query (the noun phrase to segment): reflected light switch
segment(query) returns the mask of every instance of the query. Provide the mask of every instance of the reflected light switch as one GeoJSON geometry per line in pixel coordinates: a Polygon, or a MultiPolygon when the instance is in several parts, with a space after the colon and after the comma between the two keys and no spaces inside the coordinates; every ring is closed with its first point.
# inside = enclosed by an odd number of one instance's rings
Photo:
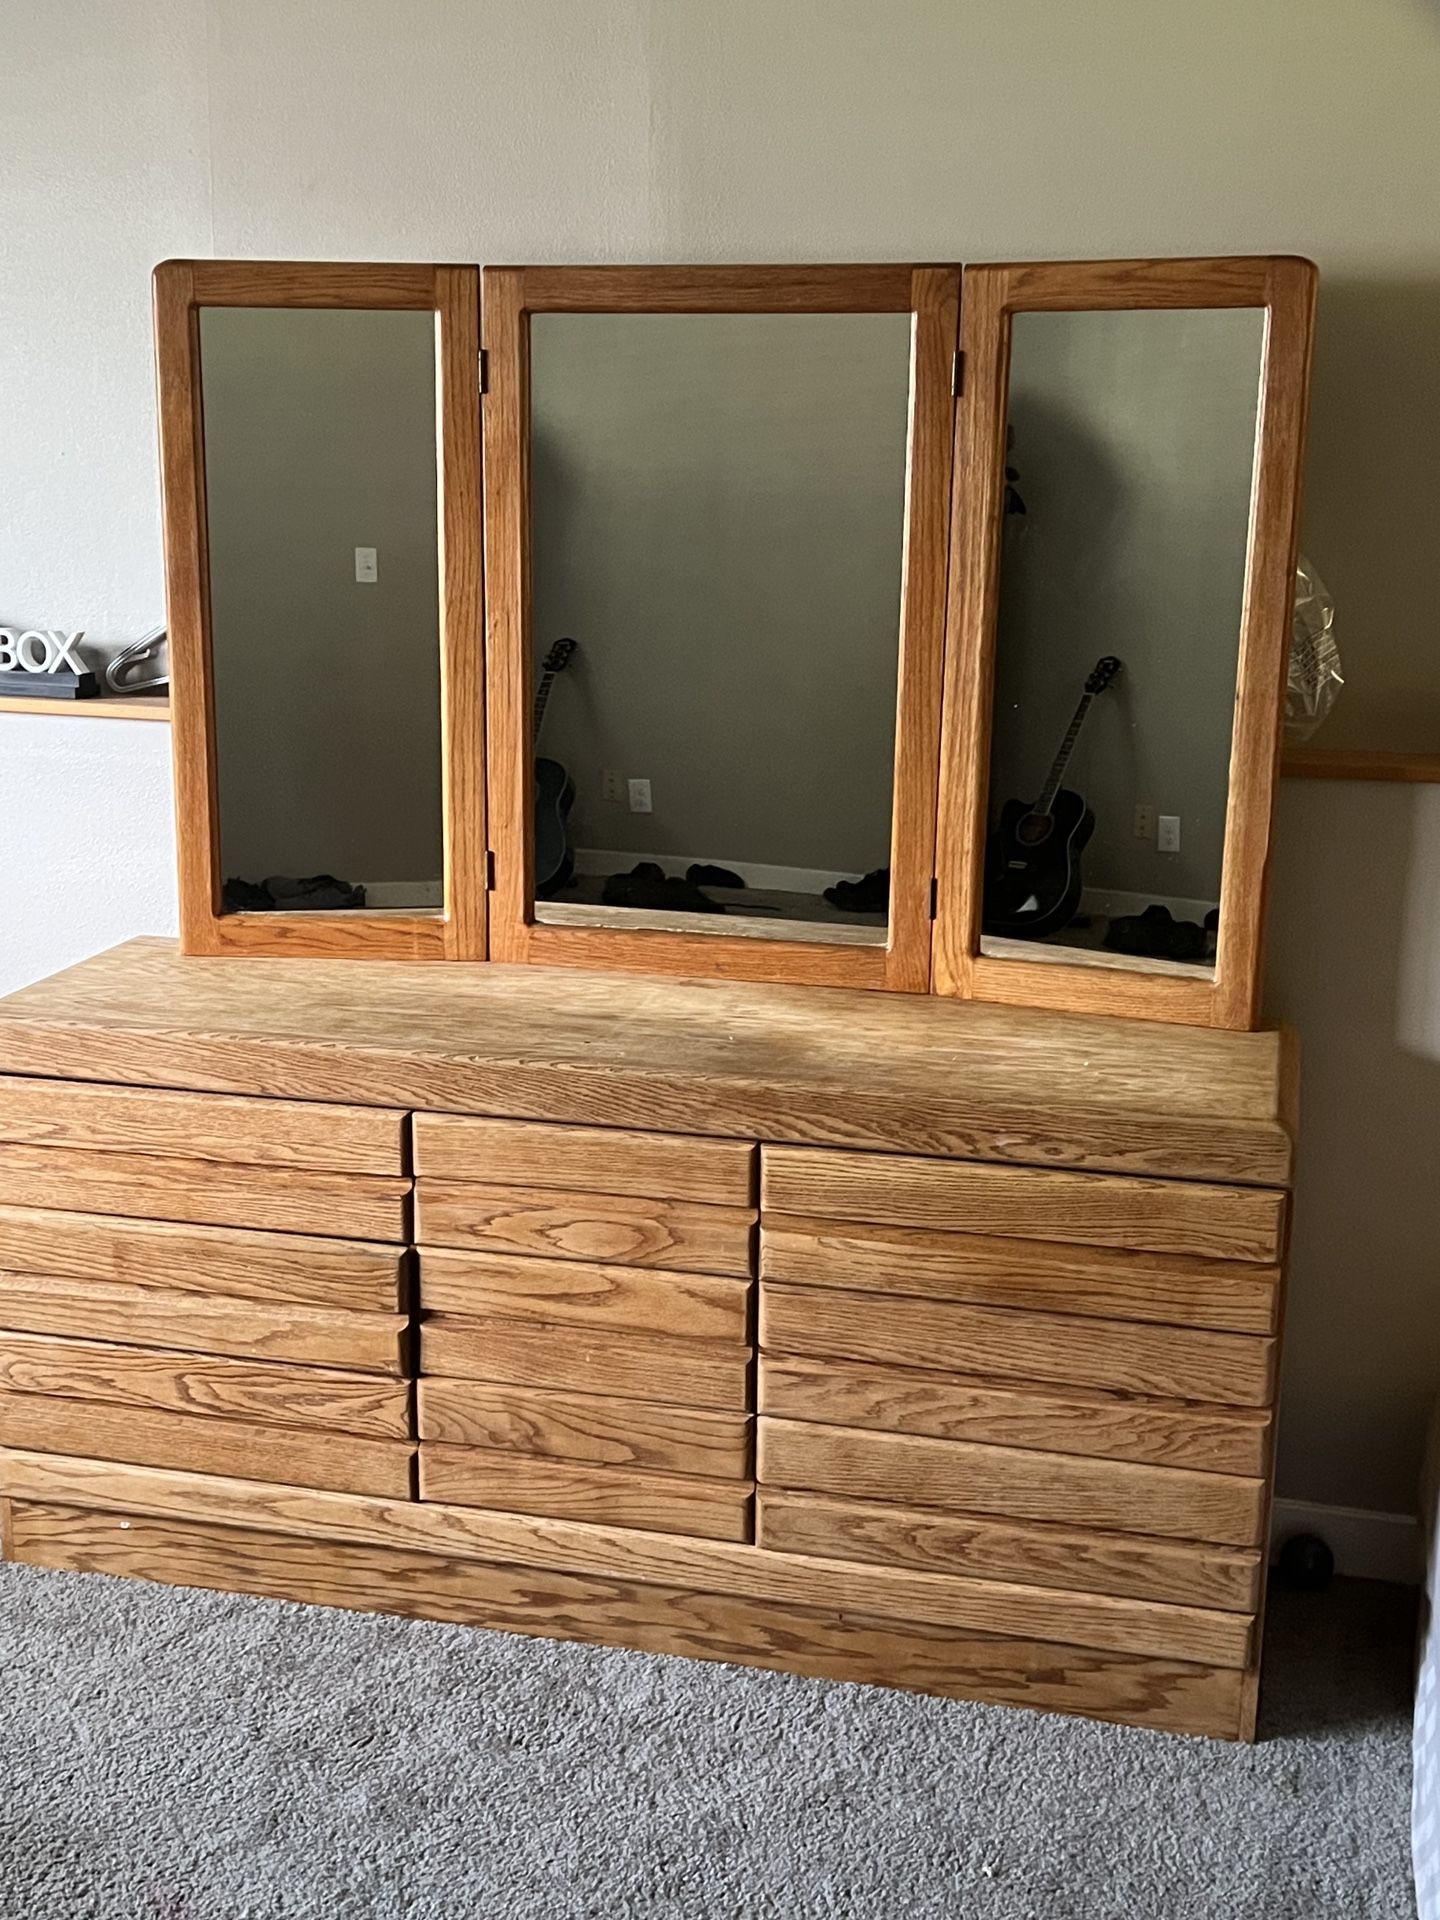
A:
{"type": "Polygon", "coordinates": [[[355,579],[357,583],[376,583],[378,578],[376,549],[358,546],[355,550],[355,579]]]}

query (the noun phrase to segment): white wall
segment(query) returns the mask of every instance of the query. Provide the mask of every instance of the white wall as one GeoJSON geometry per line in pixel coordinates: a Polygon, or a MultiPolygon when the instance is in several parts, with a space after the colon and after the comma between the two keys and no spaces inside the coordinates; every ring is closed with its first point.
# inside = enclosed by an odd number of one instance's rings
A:
{"type": "MultiPolygon", "coordinates": [[[[1320,261],[1322,293],[1306,543],[1341,601],[1352,686],[1333,738],[1389,715],[1415,745],[1440,746],[1432,527],[1440,462],[1439,3],[1425,0],[1225,0],[1186,9],[1137,0],[1064,8],[1049,0],[786,0],[592,0],[473,0],[54,0],[0,15],[0,617],[134,638],[161,614],[146,280],[155,260],[188,253],[479,260],[969,259],[1289,249],[1320,261]]],[[[1433,974],[1434,794],[1297,784],[1281,809],[1272,1004],[1300,1019],[1307,1046],[1309,1116],[1298,1208],[1282,1489],[1295,1497],[1409,1506],[1417,1406],[1440,1372],[1432,1166],[1440,1152],[1440,982],[1433,974]]],[[[154,767],[159,729],[117,723],[97,764],[93,721],[0,718],[0,767],[24,803],[6,819],[0,985],[14,985],[130,932],[170,925],[170,822],[154,767]],[[96,912],[98,874],[119,911],[96,912]]]]}

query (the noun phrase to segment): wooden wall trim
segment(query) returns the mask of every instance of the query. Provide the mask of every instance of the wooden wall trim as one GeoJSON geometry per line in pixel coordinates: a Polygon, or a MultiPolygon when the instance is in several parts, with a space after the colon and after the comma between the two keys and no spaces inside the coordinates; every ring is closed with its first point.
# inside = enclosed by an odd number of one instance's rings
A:
{"type": "Polygon", "coordinates": [[[1357,749],[1312,748],[1307,746],[1287,749],[1281,763],[1281,778],[1424,784],[1440,783],[1440,754],[1425,754],[1357,749]]]}

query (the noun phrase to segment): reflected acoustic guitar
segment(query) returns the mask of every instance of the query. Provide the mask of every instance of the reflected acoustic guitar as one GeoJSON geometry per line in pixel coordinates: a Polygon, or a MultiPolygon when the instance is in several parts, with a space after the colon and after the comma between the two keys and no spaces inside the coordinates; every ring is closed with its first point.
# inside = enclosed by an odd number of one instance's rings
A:
{"type": "Polygon", "coordinates": [[[1094,830],[1095,818],[1080,794],[1060,785],[1092,701],[1109,687],[1123,667],[1115,656],[1101,657],[1088,679],[1041,793],[1036,801],[1007,800],[988,848],[983,914],[983,931],[1004,937],[1041,939],[1071,922],[1079,908],[1082,890],[1081,855],[1094,830]]]}
{"type": "MultiPolygon", "coordinates": [[[[563,766],[552,759],[535,758],[534,878],[536,898],[549,898],[567,884],[574,874],[573,857],[569,841],[568,817],[576,794],[573,782],[563,766]]],[[[542,664],[540,681],[535,694],[532,724],[534,748],[538,750],[547,704],[556,678],[567,669],[578,645],[573,638],[561,638],[551,647],[542,664]]]]}

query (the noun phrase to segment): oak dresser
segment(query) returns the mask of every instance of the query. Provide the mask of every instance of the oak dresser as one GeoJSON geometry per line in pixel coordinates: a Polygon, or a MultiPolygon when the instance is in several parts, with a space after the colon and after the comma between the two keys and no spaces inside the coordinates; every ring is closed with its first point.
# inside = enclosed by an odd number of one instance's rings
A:
{"type": "Polygon", "coordinates": [[[487,965],[180,957],[167,941],[137,941],[0,1002],[0,1515],[9,1559],[676,1653],[1240,1739],[1254,1736],[1294,1107],[1294,1049],[1284,1033],[1218,1031],[916,997],[487,965]]]}

